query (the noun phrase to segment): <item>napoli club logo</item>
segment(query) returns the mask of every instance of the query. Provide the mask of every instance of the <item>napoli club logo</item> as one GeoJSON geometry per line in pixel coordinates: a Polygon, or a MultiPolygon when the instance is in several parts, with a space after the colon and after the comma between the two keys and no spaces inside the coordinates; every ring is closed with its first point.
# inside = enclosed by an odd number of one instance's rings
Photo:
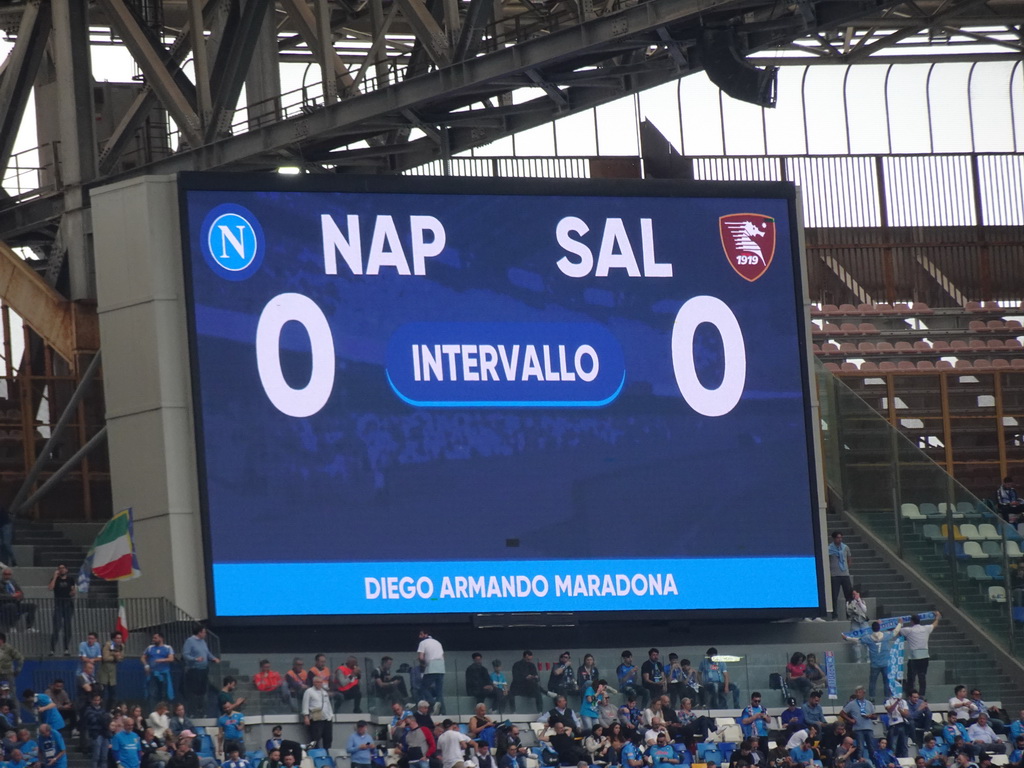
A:
{"type": "Polygon", "coordinates": [[[775,249],[776,239],[775,219],[761,214],[745,213],[738,213],[720,217],[719,226],[722,245],[728,262],[739,275],[749,282],[755,281],[763,275],[771,264],[775,249]]]}

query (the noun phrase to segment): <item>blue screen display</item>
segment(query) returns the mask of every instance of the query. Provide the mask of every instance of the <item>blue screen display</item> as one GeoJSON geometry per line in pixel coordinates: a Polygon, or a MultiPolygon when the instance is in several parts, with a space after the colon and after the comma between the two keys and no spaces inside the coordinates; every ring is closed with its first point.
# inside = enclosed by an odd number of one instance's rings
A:
{"type": "Polygon", "coordinates": [[[535,183],[531,186],[398,184],[300,182],[274,189],[265,176],[223,183],[185,176],[181,196],[200,477],[213,614],[219,617],[454,614],[531,611],[686,611],[818,608],[821,599],[815,470],[793,191],[782,185],[716,188],[617,183],[616,187],[535,183]]]}

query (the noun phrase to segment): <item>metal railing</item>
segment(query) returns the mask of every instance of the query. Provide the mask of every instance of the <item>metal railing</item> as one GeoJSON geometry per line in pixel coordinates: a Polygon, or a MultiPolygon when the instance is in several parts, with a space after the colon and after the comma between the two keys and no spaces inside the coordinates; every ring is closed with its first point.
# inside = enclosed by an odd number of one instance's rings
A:
{"type": "MultiPolygon", "coordinates": [[[[1008,653],[1024,660],[1024,536],[996,514],[992,507],[969,492],[839,379],[823,369],[819,362],[817,373],[825,467],[829,487],[839,496],[847,513],[889,545],[898,557],[973,620],[989,638],[1008,653]]],[[[953,658],[945,657],[955,671],[955,680],[969,680],[988,663],[967,652],[954,653],[953,658]]]]}

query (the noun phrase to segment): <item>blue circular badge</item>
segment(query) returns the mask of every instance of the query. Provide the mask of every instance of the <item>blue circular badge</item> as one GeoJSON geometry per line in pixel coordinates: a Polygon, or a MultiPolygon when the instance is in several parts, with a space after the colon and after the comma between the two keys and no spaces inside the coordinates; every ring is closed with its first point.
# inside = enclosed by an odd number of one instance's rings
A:
{"type": "Polygon", "coordinates": [[[258,270],[263,260],[265,249],[264,233],[256,217],[244,207],[232,204],[223,204],[212,209],[205,217],[201,231],[202,246],[204,258],[213,271],[225,279],[236,281],[247,279],[258,270]]]}

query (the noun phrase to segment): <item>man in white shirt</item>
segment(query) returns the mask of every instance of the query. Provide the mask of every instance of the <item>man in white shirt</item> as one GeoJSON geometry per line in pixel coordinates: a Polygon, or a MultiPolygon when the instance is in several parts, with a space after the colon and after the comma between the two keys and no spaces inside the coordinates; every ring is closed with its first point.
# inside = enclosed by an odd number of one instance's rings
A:
{"type": "Polygon", "coordinates": [[[419,644],[417,650],[418,659],[423,669],[423,680],[422,685],[425,698],[432,702],[435,714],[444,714],[443,688],[445,671],[444,652],[442,645],[429,634],[424,628],[419,631],[419,644]]]}
{"type": "Polygon", "coordinates": [[[333,742],[333,711],[330,692],[328,688],[329,680],[325,677],[316,677],[313,681],[313,686],[305,690],[302,700],[301,711],[305,724],[309,730],[310,741],[316,743],[317,747],[325,749],[330,749],[333,742]]]}
{"type": "Polygon", "coordinates": [[[805,728],[798,730],[792,734],[785,746],[787,752],[791,749],[802,747],[805,742],[814,740],[817,734],[817,727],[810,725],[805,728]]]}
{"type": "Polygon", "coordinates": [[[967,696],[967,691],[966,686],[959,685],[954,688],[954,695],[948,701],[949,711],[956,713],[958,721],[966,724],[972,717],[976,717],[978,713],[974,711],[974,707],[971,701],[967,696]]]}
{"type": "Polygon", "coordinates": [[[465,734],[460,732],[457,724],[447,718],[442,723],[443,731],[437,740],[437,750],[441,756],[443,768],[452,768],[457,764],[461,765],[465,754],[466,745],[471,745],[475,748],[477,744],[465,734]]]}
{"type": "Polygon", "coordinates": [[[994,731],[988,723],[988,716],[985,712],[978,716],[977,722],[968,728],[968,734],[971,741],[980,751],[990,752],[1000,754],[1006,754],[1006,744],[1000,740],[994,731]]]}
{"type": "Polygon", "coordinates": [[[907,701],[903,697],[892,695],[884,704],[888,720],[887,738],[894,755],[898,758],[908,757],[908,740],[909,736],[908,729],[910,712],[907,701]]]}
{"type": "Polygon", "coordinates": [[[927,625],[923,625],[919,615],[912,616],[911,625],[902,627],[900,633],[906,640],[907,676],[905,690],[917,689],[923,699],[926,694],[926,680],[929,661],[929,643],[930,635],[938,625],[941,618],[940,612],[936,610],[934,623],[927,625]]]}

